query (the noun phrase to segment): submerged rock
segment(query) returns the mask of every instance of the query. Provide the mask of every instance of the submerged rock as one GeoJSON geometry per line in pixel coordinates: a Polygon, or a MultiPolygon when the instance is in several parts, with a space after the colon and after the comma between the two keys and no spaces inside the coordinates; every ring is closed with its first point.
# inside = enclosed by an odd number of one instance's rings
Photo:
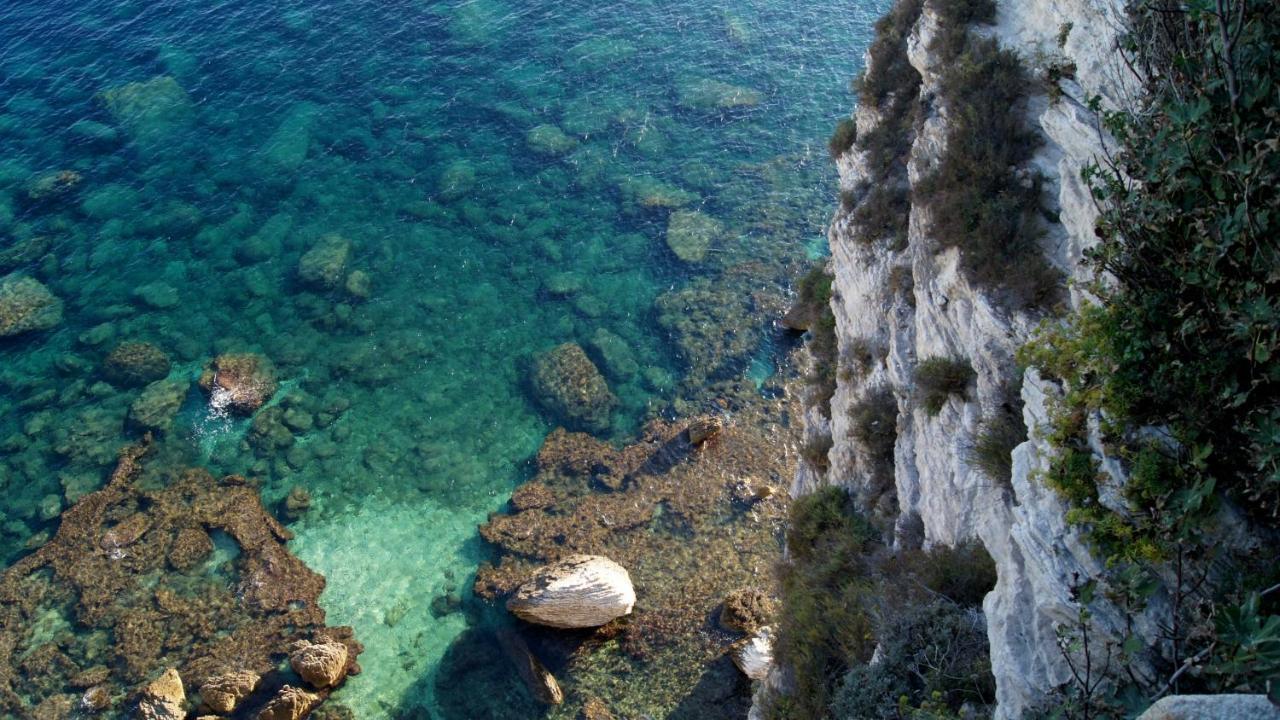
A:
{"type": "Polygon", "coordinates": [[[174,78],[167,76],[159,76],[143,82],[135,82],[102,91],[98,96],[108,113],[135,140],[142,144],[144,149],[158,150],[163,148],[170,135],[187,127],[194,119],[194,109],[190,98],[174,78]]]}
{"type": "Polygon", "coordinates": [[[186,716],[184,708],[186,697],[182,681],[176,668],[170,668],[143,689],[138,705],[138,715],[141,720],[183,720],[186,716]]]}
{"type": "Polygon", "coordinates": [[[749,678],[753,680],[764,680],[773,664],[773,649],[772,632],[770,628],[766,627],[760,629],[751,637],[734,644],[731,648],[730,655],[735,665],[749,678]]]}
{"type": "Polygon", "coordinates": [[[290,654],[290,664],[294,671],[306,682],[316,689],[323,689],[339,685],[346,675],[348,664],[348,654],[346,646],[341,643],[331,641],[315,643],[303,640],[296,644],[290,654]]]}
{"type": "Polygon", "coordinates": [[[558,126],[547,124],[534,127],[527,133],[526,140],[530,148],[536,152],[547,155],[562,155],[571,151],[579,145],[576,139],[566,134],[558,126]]]}
{"type": "Polygon", "coordinates": [[[225,409],[245,414],[252,414],[275,394],[277,387],[274,367],[268,359],[261,355],[252,353],[220,355],[205,366],[199,381],[200,387],[211,394],[211,406],[217,409],[225,409]]]}
{"type": "Polygon", "coordinates": [[[680,83],[677,89],[679,105],[689,109],[704,112],[720,111],[753,107],[760,104],[763,96],[758,91],[712,79],[695,79],[680,83]]]}
{"type": "Polygon", "coordinates": [[[103,375],[112,383],[121,386],[142,386],[164,378],[169,374],[171,368],[170,357],[162,350],[153,344],[145,342],[127,342],[119,345],[110,352],[103,362],[103,375]]]}
{"type": "Polygon", "coordinates": [[[299,720],[304,717],[323,700],[321,696],[292,686],[286,685],[270,700],[256,716],[256,720],[299,720]]]}
{"type": "Polygon", "coordinates": [[[204,704],[215,713],[226,715],[234,712],[241,702],[255,690],[261,678],[257,673],[243,671],[233,671],[214,676],[206,680],[200,687],[200,695],[204,704]]]}
{"type": "Polygon", "coordinates": [[[690,444],[699,445],[716,436],[724,429],[724,422],[720,416],[701,416],[691,421],[687,430],[690,444]]]}
{"type": "Polygon", "coordinates": [[[604,556],[575,555],[539,569],[531,580],[520,586],[506,604],[508,610],[527,622],[559,628],[580,628],[597,627],[631,612],[636,599],[635,591],[626,569],[604,556]]]}
{"type": "Polygon", "coordinates": [[[713,242],[723,234],[724,230],[723,224],[717,219],[698,211],[677,211],[672,213],[669,219],[666,234],[666,244],[680,260],[690,263],[699,263],[704,261],[713,242]]]}
{"type": "Polygon", "coordinates": [[[0,279],[0,337],[13,336],[32,331],[46,330],[61,324],[63,309],[63,303],[38,281],[32,278],[14,274],[0,279]]]}
{"type": "Polygon", "coordinates": [[[748,588],[733,591],[726,598],[722,606],[719,619],[720,625],[730,630],[746,633],[751,633],[768,624],[774,611],[769,597],[759,590],[748,588]]]}
{"type": "Polygon", "coordinates": [[[301,257],[298,270],[300,278],[306,283],[330,290],[340,287],[344,279],[351,252],[351,242],[338,234],[328,234],[319,239],[312,248],[301,257]]]}
{"type": "Polygon", "coordinates": [[[79,172],[71,170],[61,170],[42,173],[32,178],[27,187],[27,198],[35,203],[45,202],[66,196],[79,186],[83,179],[79,172]]]}
{"type": "Polygon", "coordinates": [[[502,629],[497,632],[498,640],[505,654],[515,667],[518,673],[533,697],[539,702],[546,705],[558,705],[563,703],[564,695],[554,675],[538,660],[518,633],[509,629],[502,629]]]}
{"type": "Polygon", "coordinates": [[[167,432],[171,427],[174,419],[187,395],[191,383],[185,380],[161,380],[148,385],[130,406],[128,419],[131,424],[144,430],[167,432]]]}
{"type": "Polygon", "coordinates": [[[573,343],[565,343],[535,357],[532,363],[531,386],[536,400],[568,425],[596,432],[607,430],[610,424],[610,416],[617,402],[605,379],[580,346],[573,343]]]}

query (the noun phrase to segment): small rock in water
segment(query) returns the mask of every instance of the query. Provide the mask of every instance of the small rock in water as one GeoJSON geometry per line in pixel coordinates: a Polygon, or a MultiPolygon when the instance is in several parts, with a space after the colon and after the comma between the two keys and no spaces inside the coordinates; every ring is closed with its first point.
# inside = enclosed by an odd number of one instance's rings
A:
{"type": "Polygon", "coordinates": [[[310,509],[312,500],[310,494],[305,488],[298,486],[294,486],[289,492],[283,502],[283,515],[286,521],[293,522],[299,519],[310,509]]]}
{"type": "Polygon", "coordinates": [[[342,643],[330,641],[319,643],[311,643],[307,641],[298,641],[290,655],[290,665],[303,680],[317,689],[322,689],[338,685],[347,674],[348,649],[342,643]]]}
{"type": "Polygon", "coordinates": [[[690,444],[699,445],[716,436],[723,430],[724,424],[722,419],[718,416],[703,416],[693,420],[688,427],[688,433],[690,444]]]}
{"type": "Polygon", "coordinates": [[[768,624],[773,612],[772,603],[766,594],[753,588],[734,590],[727,596],[722,606],[719,623],[727,629],[739,632],[750,633],[768,624]]]}
{"type": "Polygon", "coordinates": [[[535,357],[533,361],[531,383],[535,397],[542,405],[560,417],[566,424],[596,432],[604,431],[610,426],[610,414],[618,402],[600,373],[579,345],[566,343],[535,357]]]}
{"type": "Polygon", "coordinates": [[[50,329],[62,322],[63,303],[43,285],[32,278],[14,274],[0,279],[0,337],[14,336],[26,332],[50,329]]]}
{"type": "Polygon", "coordinates": [[[579,720],[614,720],[614,716],[599,698],[588,698],[584,704],[579,715],[579,720]]]}
{"type": "Polygon", "coordinates": [[[165,352],[153,344],[144,342],[127,342],[121,344],[111,351],[103,362],[103,375],[111,382],[119,386],[142,386],[164,378],[169,374],[171,367],[170,358],[165,352]]]}
{"type": "Polygon", "coordinates": [[[62,170],[39,174],[31,180],[28,186],[27,197],[33,202],[45,202],[68,195],[81,183],[82,177],[79,173],[72,170],[62,170]]]}
{"type": "Polygon", "coordinates": [[[181,678],[176,669],[170,668],[143,689],[138,705],[138,715],[141,720],[182,720],[186,715],[184,708],[186,697],[181,678]]]}
{"type": "Polygon", "coordinates": [[[190,388],[189,382],[185,380],[161,380],[148,385],[130,406],[128,418],[129,422],[140,429],[162,432],[168,432],[190,388]]]}
{"type": "Polygon", "coordinates": [[[604,556],[574,555],[539,569],[531,580],[520,586],[506,604],[508,610],[525,621],[557,628],[580,628],[597,627],[631,612],[636,599],[634,587],[625,568],[604,556]]]}
{"type": "Polygon", "coordinates": [[[338,234],[329,234],[321,238],[299,261],[299,277],[306,283],[326,289],[334,289],[339,287],[344,279],[351,251],[351,242],[338,234]]]}
{"type": "Polygon", "coordinates": [[[245,353],[220,355],[206,365],[199,381],[200,387],[211,394],[211,405],[216,409],[226,409],[250,415],[263,405],[275,394],[277,387],[274,367],[268,359],[258,354],[245,353]]]}
{"type": "Polygon", "coordinates": [[[133,295],[147,305],[155,309],[167,309],[177,306],[180,300],[177,289],[166,283],[157,282],[141,286],[135,289],[133,295]]]}
{"type": "Polygon", "coordinates": [[[307,715],[324,700],[321,696],[286,684],[278,692],[263,708],[256,716],[256,720],[299,720],[307,715]]]}
{"type": "Polygon", "coordinates": [[[242,700],[253,692],[260,680],[260,676],[255,673],[246,671],[236,671],[214,676],[205,681],[200,688],[200,695],[205,705],[214,712],[225,715],[233,713],[242,700]]]}

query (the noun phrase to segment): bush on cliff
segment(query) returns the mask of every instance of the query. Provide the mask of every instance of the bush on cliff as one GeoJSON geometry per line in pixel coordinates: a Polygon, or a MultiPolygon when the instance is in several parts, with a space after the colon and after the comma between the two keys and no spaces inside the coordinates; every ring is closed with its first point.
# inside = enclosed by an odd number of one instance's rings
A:
{"type": "MultiPolygon", "coordinates": [[[[1169,681],[1133,691],[1149,701],[1166,692],[1259,692],[1280,687],[1280,577],[1274,534],[1280,530],[1280,281],[1275,209],[1280,205],[1280,154],[1275,147],[1280,6],[1266,0],[1230,0],[1216,3],[1134,5],[1124,53],[1147,87],[1143,104],[1120,112],[1103,111],[1100,99],[1092,103],[1121,149],[1085,173],[1103,213],[1088,258],[1101,280],[1088,289],[1099,302],[1044,330],[1023,359],[1064,384],[1065,394],[1053,409],[1052,443],[1056,449],[1043,478],[1071,504],[1070,519],[1085,528],[1110,567],[1148,578],[1175,573],[1161,639],[1169,681]],[[1125,512],[1115,512],[1098,501],[1103,477],[1089,443],[1090,418],[1101,430],[1108,455],[1128,465],[1129,479],[1121,489],[1125,512]],[[1220,523],[1225,514],[1238,518],[1233,536],[1247,530],[1265,539],[1250,553],[1231,553],[1220,523]]],[[[1109,707],[1106,699],[1076,686],[1072,700],[1085,714],[1109,707]]],[[[1098,580],[1109,587],[1131,586],[1114,570],[1098,580]]],[[[1131,600],[1141,607],[1160,584],[1151,582],[1131,600]]]]}
{"type": "Polygon", "coordinates": [[[915,389],[921,404],[931,416],[937,415],[951,396],[963,397],[969,385],[975,378],[975,372],[970,362],[964,358],[946,357],[932,357],[919,361],[914,374],[915,389]]]}

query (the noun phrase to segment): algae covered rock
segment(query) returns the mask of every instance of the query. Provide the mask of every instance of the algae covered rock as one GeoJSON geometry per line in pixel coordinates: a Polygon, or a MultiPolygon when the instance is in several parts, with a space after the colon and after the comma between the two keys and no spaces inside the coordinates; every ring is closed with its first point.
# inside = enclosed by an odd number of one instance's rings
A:
{"type": "Polygon", "coordinates": [[[174,419],[182,405],[190,386],[187,380],[159,380],[148,385],[130,406],[128,419],[131,424],[143,430],[166,432],[171,428],[174,419]]]}
{"type": "Polygon", "coordinates": [[[171,667],[143,689],[138,705],[138,717],[142,720],[181,720],[187,716],[184,709],[186,697],[182,681],[177,670],[171,667]]]}
{"type": "Polygon", "coordinates": [[[253,353],[234,353],[220,355],[206,365],[199,381],[200,387],[211,395],[211,405],[216,409],[225,409],[251,415],[276,393],[277,386],[274,366],[266,357],[253,353]]]}
{"type": "Polygon", "coordinates": [[[684,207],[698,200],[697,195],[650,176],[626,176],[618,182],[619,190],[627,200],[645,208],[667,208],[672,209],[684,207]]]}
{"type": "Polygon", "coordinates": [[[689,442],[694,445],[699,445],[719,434],[724,429],[724,422],[719,416],[710,415],[698,417],[691,421],[687,429],[689,442]]]}
{"type": "Polygon", "coordinates": [[[46,330],[61,324],[63,309],[63,303],[38,281],[30,277],[14,274],[0,279],[0,337],[13,336],[32,331],[46,330]]]}
{"type": "Polygon", "coordinates": [[[27,192],[28,199],[34,202],[44,202],[66,196],[79,186],[83,178],[78,172],[71,170],[62,170],[42,173],[32,178],[28,185],[27,192]]]}
{"type": "Polygon", "coordinates": [[[666,233],[666,244],[680,260],[690,263],[699,263],[704,261],[712,244],[724,231],[723,225],[719,220],[698,211],[676,211],[670,216],[666,233]]]}
{"type": "Polygon", "coordinates": [[[338,685],[346,676],[348,665],[348,652],[346,646],[341,643],[331,641],[318,643],[299,641],[290,653],[290,664],[294,671],[306,682],[316,689],[323,689],[338,685]]]}
{"type": "Polygon", "coordinates": [[[233,671],[210,677],[200,686],[200,695],[203,702],[213,712],[226,715],[233,713],[242,700],[255,690],[261,678],[256,673],[245,671],[233,671]]]}
{"type": "Polygon", "coordinates": [[[321,696],[286,684],[277,693],[263,708],[256,716],[256,720],[299,720],[307,715],[324,700],[321,696]]]}
{"type": "Polygon", "coordinates": [[[733,591],[726,598],[722,606],[719,619],[720,625],[727,629],[739,632],[750,633],[768,624],[773,612],[773,605],[769,597],[759,590],[748,588],[733,591]]]}
{"type": "Polygon", "coordinates": [[[320,111],[314,104],[303,102],[293,106],[277,128],[262,147],[260,155],[264,162],[266,171],[279,171],[288,174],[295,173],[306,159],[311,145],[311,128],[320,111]]]}
{"type": "Polygon", "coordinates": [[[319,239],[315,245],[300,258],[298,271],[300,278],[306,283],[330,290],[340,287],[344,279],[351,252],[351,242],[338,234],[328,234],[319,239]]]}
{"type": "Polygon", "coordinates": [[[103,375],[112,383],[121,386],[142,386],[164,378],[169,374],[171,368],[170,357],[162,350],[153,344],[145,342],[127,342],[119,345],[109,353],[103,363],[103,375]]]}
{"type": "Polygon", "coordinates": [[[597,432],[605,430],[610,426],[610,414],[618,402],[604,378],[579,345],[566,343],[534,357],[532,364],[531,384],[534,395],[538,402],[569,425],[597,432]]]}
{"type": "Polygon", "coordinates": [[[582,628],[597,627],[631,612],[637,597],[628,572],[622,566],[604,556],[574,555],[539,569],[532,579],[520,586],[506,603],[508,610],[527,622],[558,628],[582,628]]]}
{"type": "Polygon", "coordinates": [[[588,345],[594,356],[598,358],[608,374],[616,379],[625,380],[635,375],[640,369],[631,348],[623,338],[604,328],[598,328],[593,334],[588,345]]]}
{"type": "Polygon", "coordinates": [[[167,76],[159,76],[146,81],[130,83],[102,91],[99,95],[99,99],[114,121],[146,149],[161,149],[170,135],[189,126],[194,119],[194,109],[189,96],[174,78],[167,76]]]}

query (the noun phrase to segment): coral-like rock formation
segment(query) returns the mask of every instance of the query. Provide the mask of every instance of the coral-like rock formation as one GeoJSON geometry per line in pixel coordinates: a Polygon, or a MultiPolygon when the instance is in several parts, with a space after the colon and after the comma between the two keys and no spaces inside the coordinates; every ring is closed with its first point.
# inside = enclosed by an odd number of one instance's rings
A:
{"type": "MultiPolygon", "coordinates": [[[[277,661],[295,640],[342,644],[347,648],[346,674],[358,671],[355,659],[362,649],[348,628],[327,628],[318,600],[325,581],[285,549],[290,535],[262,506],[256,490],[237,475],[218,480],[201,470],[149,469],[141,464],[147,445],[126,447],[107,485],[64,512],[55,536],[36,551],[20,559],[0,577],[0,716],[33,717],[37,705],[59,702],[62,687],[101,687],[108,697],[130,695],[143,683],[172,668],[188,687],[200,687],[229,668],[264,675],[277,672],[277,661]],[[211,555],[213,533],[221,533],[238,551],[231,559],[215,564],[202,562],[211,555]],[[55,644],[33,631],[50,623],[75,623],[84,632],[64,633],[55,644]]],[[[172,701],[174,692],[141,693],[155,717],[185,717],[185,711],[172,701]]]]}
{"type": "Polygon", "coordinates": [[[561,628],[583,628],[596,627],[631,612],[636,600],[635,591],[627,570],[610,559],[600,556],[574,555],[540,569],[532,579],[519,587],[506,604],[507,609],[520,618],[532,623],[561,628]]]}
{"type": "Polygon", "coordinates": [[[564,154],[573,150],[578,144],[576,139],[566,134],[558,126],[547,124],[534,127],[527,133],[526,140],[530,148],[534,151],[542,154],[555,156],[564,154]]]}
{"type": "Polygon", "coordinates": [[[331,642],[312,643],[304,640],[298,642],[291,651],[289,658],[291,667],[303,680],[315,688],[322,689],[337,686],[345,677],[348,667],[348,652],[346,646],[338,642],[331,642]]]}
{"type": "Polygon", "coordinates": [[[43,285],[35,279],[20,275],[10,275],[0,279],[0,337],[13,336],[32,331],[47,330],[61,323],[64,304],[43,285]]]}
{"type": "Polygon", "coordinates": [[[164,378],[169,374],[171,367],[169,356],[155,344],[144,342],[127,342],[119,345],[111,351],[103,361],[103,375],[112,383],[122,386],[142,386],[164,378]]]}
{"type": "Polygon", "coordinates": [[[251,415],[275,394],[277,387],[275,369],[270,361],[259,353],[221,354],[207,364],[199,380],[200,387],[211,394],[211,406],[217,409],[224,409],[251,415]]]}
{"type": "Polygon", "coordinates": [[[43,173],[36,176],[29,182],[27,190],[27,198],[33,202],[44,202],[68,195],[80,184],[83,178],[78,172],[71,170],[62,170],[43,173]]]}
{"type": "Polygon", "coordinates": [[[159,76],[146,81],[131,83],[102,91],[98,97],[111,117],[135,140],[143,151],[160,151],[174,133],[187,127],[194,119],[194,109],[189,96],[173,77],[159,76]]]}
{"type": "Polygon", "coordinates": [[[754,588],[734,590],[726,597],[720,612],[719,621],[722,626],[729,630],[746,633],[751,633],[771,622],[774,609],[771,599],[764,593],[754,588]]]}
{"type": "Polygon", "coordinates": [[[597,432],[607,430],[610,425],[610,416],[617,402],[605,379],[580,346],[572,343],[566,343],[538,355],[532,360],[530,382],[535,399],[570,427],[597,432]]]}
{"type": "Polygon", "coordinates": [[[757,106],[762,100],[762,95],[758,91],[707,78],[689,80],[681,83],[677,86],[678,102],[685,108],[702,112],[715,112],[757,106]]]}
{"type": "Polygon", "coordinates": [[[700,445],[719,434],[724,429],[724,422],[721,416],[700,416],[691,421],[687,430],[690,442],[694,445],[700,445]]]}
{"type": "Polygon", "coordinates": [[[202,684],[199,691],[202,703],[215,713],[228,715],[235,711],[242,701],[254,692],[262,678],[256,673],[243,671],[234,671],[212,676],[202,684]]]}

